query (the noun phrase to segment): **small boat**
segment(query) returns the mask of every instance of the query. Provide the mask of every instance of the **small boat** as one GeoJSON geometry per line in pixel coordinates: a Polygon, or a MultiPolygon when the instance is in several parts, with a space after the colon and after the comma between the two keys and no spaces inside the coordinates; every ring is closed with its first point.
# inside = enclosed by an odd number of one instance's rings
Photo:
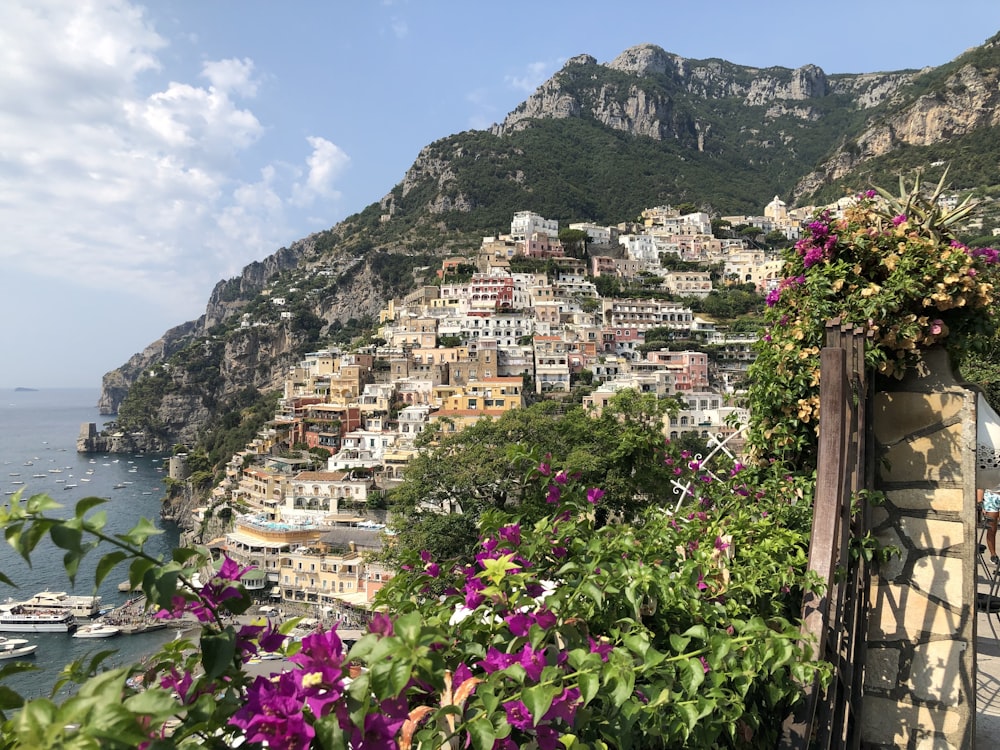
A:
{"type": "Polygon", "coordinates": [[[37,649],[37,644],[32,644],[26,639],[13,638],[9,639],[4,637],[0,637],[0,660],[17,658],[33,654],[37,649]]]}
{"type": "Polygon", "coordinates": [[[78,628],[72,637],[77,638],[105,638],[117,635],[121,632],[121,628],[109,624],[101,623],[95,623],[78,628]]]}
{"type": "Polygon", "coordinates": [[[65,484],[63,488],[65,490],[66,490],[78,487],[77,486],[76,484],[65,484]]]}
{"type": "Polygon", "coordinates": [[[48,472],[51,473],[62,473],[62,469],[55,468],[53,469],[48,469],[48,472]]]}
{"type": "Polygon", "coordinates": [[[35,478],[44,478],[48,475],[45,474],[37,473],[32,475],[34,479],[35,478]]]}
{"type": "Polygon", "coordinates": [[[121,489],[125,487],[125,485],[120,483],[115,485],[114,485],[112,489],[121,489]]]}

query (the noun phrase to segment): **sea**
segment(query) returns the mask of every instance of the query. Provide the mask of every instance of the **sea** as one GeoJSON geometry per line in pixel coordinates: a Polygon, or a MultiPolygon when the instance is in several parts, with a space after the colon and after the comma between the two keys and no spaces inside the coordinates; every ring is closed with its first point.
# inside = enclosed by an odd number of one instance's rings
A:
{"type": "MultiPolygon", "coordinates": [[[[54,513],[71,514],[77,500],[96,496],[108,500],[99,509],[107,511],[106,531],[115,534],[129,531],[142,517],[150,520],[164,533],[150,538],[145,550],[166,560],[178,542],[179,529],[159,518],[160,505],[165,492],[166,456],[146,454],[77,454],[76,442],[82,423],[95,422],[99,429],[110,419],[98,414],[99,389],[0,389],[0,489],[4,494],[0,502],[9,503],[16,491],[23,490],[22,498],[45,492],[64,507],[54,513]]],[[[0,633],[7,637],[27,638],[40,647],[28,658],[39,670],[12,676],[3,682],[26,698],[49,696],[62,668],[69,662],[111,648],[117,652],[103,664],[117,666],[138,662],[177,634],[170,628],[142,634],[120,635],[107,639],[78,639],[62,633],[34,634],[0,633]]],[[[112,549],[99,547],[88,554],[72,587],[61,564],[63,553],[47,539],[36,549],[29,566],[4,540],[0,539],[0,570],[17,585],[16,589],[0,582],[0,601],[26,599],[42,591],[60,591],[82,595],[94,595],[94,572],[99,556],[112,549]]],[[[102,598],[102,607],[124,604],[129,594],[118,591],[118,584],[127,579],[127,561],[114,569],[96,591],[102,598]]],[[[72,686],[61,689],[56,700],[66,698],[76,689],[72,686]]]]}

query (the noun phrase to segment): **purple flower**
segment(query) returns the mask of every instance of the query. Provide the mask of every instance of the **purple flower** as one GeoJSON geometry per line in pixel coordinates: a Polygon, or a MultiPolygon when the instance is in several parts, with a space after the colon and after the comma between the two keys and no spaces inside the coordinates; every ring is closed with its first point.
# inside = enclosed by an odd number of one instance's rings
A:
{"type": "Polygon", "coordinates": [[[701,661],[704,672],[707,673],[710,671],[710,667],[707,661],[704,656],[698,656],[699,660],[701,661]]]}
{"type": "Polygon", "coordinates": [[[901,214],[896,216],[892,220],[892,224],[897,227],[907,221],[907,218],[905,214],[901,214]]]}
{"type": "Polygon", "coordinates": [[[569,478],[565,471],[559,471],[553,478],[556,483],[560,485],[566,485],[569,479],[569,478]]]}
{"type": "Polygon", "coordinates": [[[516,547],[520,545],[521,541],[521,529],[519,524],[513,524],[500,528],[497,535],[502,539],[508,542],[511,546],[516,547]]]}
{"type": "Polygon", "coordinates": [[[587,499],[588,503],[592,504],[596,504],[604,495],[604,491],[598,488],[592,488],[587,491],[587,499]]]}
{"type": "Polygon", "coordinates": [[[522,701],[507,701],[503,705],[506,712],[508,723],[512,726],[522,731],[526,731],[533,727],[533,721],[530,713],[522,701]]]}
{"type": "Polygon", "coordinates": [[[768,293],[766,297],[766,303],[768,307],[773,307],[779,301],[781,294],[781,288],[775,288],[768,293]]]}
{"type": "Polygon", "coordinates": [[[546,503],[555,504],[559,503],[561,496],[561,488],[557,485],[554,484],[549,486],[546,498],[546,503]]]}
{"type": "Polygon", "coordinates": [[[393,635],[393,624],[391,618],[383,612],[376,612],[369,623],[368,628],[369,632],[377,634],[383,637],[387,637],[393,635]]]}
{"type": "Polygon", "coordinates": [[[517,661],[517,657],[500,651],[491,645],[488,650],[485,658],[479,662],[478,666],[490,674],[501,671],[517,661]]]}
{"type": "Polygon", "coordinates": [[[581,698],[580,690],[576,687],[564,688],[562,693],[554,699],[549,709],[541,720],[544,721],[553,721],[560,718],[568,724],[572,724],[581,698]]]}
{"type": "Polygon", "coordinates": [[[531,625],[534,621],[532,617],[528,614],[519,612],[507,616],[504,619],[511,633],[516,637],[523,637],[527,635],[531,625]]]}
{"type": "Polygon", "coordinates": [[[279,675],[274,682],[264,676],[258,676],[247,692],[246,702],[230,719],[230,723],[242,729],[249,743],[266,743],[270,747],[292,750],[307,750],[316,732],[306,720],[301,699],[291,671],[279,675]]]}
{"type": "Polygon", "coordinates": [[[536,682],[540,680],[543,669],[547,664],[544,654],[544,650],[534,650],[530,644],[525,644],[517,660],[518,663],[524,668],[526,673],[530,679],[536,682]]]}
{"type": "Polygon", "coordinates": [[[590,652],[599,654],[602,662],[607,662],[609,654],[613,649],[613,645],[609,642],[599,642],[588,636],[590,652]]]}

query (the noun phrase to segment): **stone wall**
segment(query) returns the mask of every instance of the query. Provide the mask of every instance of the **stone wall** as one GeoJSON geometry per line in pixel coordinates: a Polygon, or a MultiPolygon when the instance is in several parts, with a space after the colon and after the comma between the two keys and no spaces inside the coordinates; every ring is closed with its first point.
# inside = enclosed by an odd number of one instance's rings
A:
{"type": "Polygon", "coordinates": [[[902,553],[873,573],[870,589],[870,608],[862,717],[862,737],[866,747],[935,750],[973,747],[975,734],[975,582],[976,392],[955,380],[944,352],[930,352],[922,373],[900,382],[879,383],[875,393],[873,418],[876,488],[885,493],[887,503],[873,510],[873,531],[882,545],[895,545],[902,553]]]}

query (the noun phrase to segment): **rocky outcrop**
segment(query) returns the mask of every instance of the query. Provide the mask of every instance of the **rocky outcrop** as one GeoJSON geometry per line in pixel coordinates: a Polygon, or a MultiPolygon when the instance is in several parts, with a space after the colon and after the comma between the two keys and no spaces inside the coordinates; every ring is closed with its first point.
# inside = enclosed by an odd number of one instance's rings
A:
{"type": "Polygon", "coordinates": [[[198,320],[187,322],[169,329],[163,336],[129,359],[124,365],[104,375],[98,405],[99,413],[103,415],[114,415],[138,376],[164,361],[181,349],[202,329],[204,318],[198,320]]]}
{"type": "Polygon", "coordinates": [[[932,93],[920,96],[907,106],[878,120],[847,144],[816,171],[805,176],[796,186],[795,196],[806,194],[824,183],[841,178],[863,162],[886,154],[903,146],[927,146],[971,133],[976,130],[1000,125],[1000,76],[995,68],[983,69],[970,63],[961,67],[932,93]]]}

